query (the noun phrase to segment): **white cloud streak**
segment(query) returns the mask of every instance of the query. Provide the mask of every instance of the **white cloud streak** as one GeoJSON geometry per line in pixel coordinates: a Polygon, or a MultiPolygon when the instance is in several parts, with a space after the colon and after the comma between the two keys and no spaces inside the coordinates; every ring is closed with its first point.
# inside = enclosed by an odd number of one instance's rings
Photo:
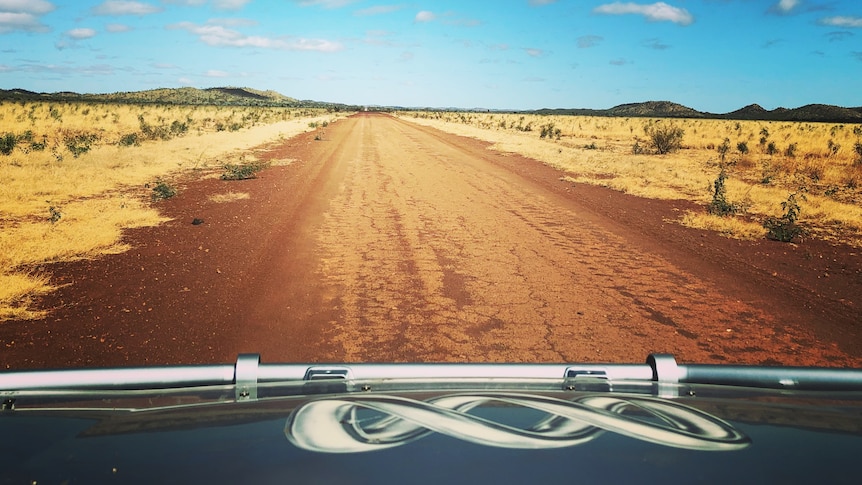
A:
{"type": "Polygon", "coordinates": [[[651,4],[639,4],[631,2],[614,2],[614,3],[602,5],[593,9],[593,13],[608,15],[617,15],[634,14],[644,16],[647,20],[655,22],[662,21],[668,21],[680,25],[689,25],[694,22],[694,17],[685,9],[672,6],[664,2],[659,2],[651,4]]]}
{"type": "Polygon", "coordinates": [[[436,15],[433,12],[424,10],[417,13],[414,20],[418,23],[423,23],[430,22],[436,19],[436,15]]]}
{"type": "Polygon", "coordinates": [[[46,32],[51,30],[41,22],[39,17],[54,10],[56,8],[52,3],[42,0],[0,0],[0,34],[8,33],[17,31],[32,32],[46,32]]]}
{"type": "Polygon", "coordinates": [[[71,29],[64,34],[73,39],[78,40],[86,39],[94,37],[96,34],[96,30],[89,28],[78,28],[74,29],[71,29]]]}
{"type": "Polygon", "coordinates": [[[133,15],[142,16],[161,12],[163,8],[142,2],[119,0],[108,0],[97,6],[92,9],[93,14],[97,15],[112,16],[133,15]]]}
{"type": "Polygon", "coordinates": [[[336,52],[343,49],[343,45],[339,42],[322,39],[314,39],[287,37],[278,37],[250,36],[233,29],[228,28],[222,25],[199,25],[189,22],[181,22],[167,27],[173,30],[184,30],[195,35],[205,44],[215,47],[257,48],[296,51],[336,52]]]}
{"type": "Polygon", "coordinates": [[[801,3],[800,0],[781,0],[773,6],[773,10],[779,13],[786,14],[790,13],[793,10],[801,3]]]}
{"type": "Polygon", "coordinates": [[[303,7],[314,6],[320,6],[327,9],[334,9],[343,7],[355,2],[357,0],[294,0],[298,5],[303,7]]]}
{"type": "Polygon", "coordinates": [[[35,14],[38,15],[48,13],[52,11],[56,8],[52,3],[44,0],[0,0],[0,12],[14,12],[35,14]]]}
{"type": "Polygon", "coordinates": [[[117,33],[128,32],[132,30],[131,26],[123,24],[112,23],[106,25],[106,31],[110,33],[117,33]]]}
{"type": "Polygon", "coordinates": [[[214,0],[213,7],[218,10],[239,10],[243,8],[251,0],[214,0]]]}
{"type": "Polygon", "coordinates": [[[849,28],[862,28],[862,17],[842,16],[834,16],[820,19],[818,23],[822,25],[849,28]]]}

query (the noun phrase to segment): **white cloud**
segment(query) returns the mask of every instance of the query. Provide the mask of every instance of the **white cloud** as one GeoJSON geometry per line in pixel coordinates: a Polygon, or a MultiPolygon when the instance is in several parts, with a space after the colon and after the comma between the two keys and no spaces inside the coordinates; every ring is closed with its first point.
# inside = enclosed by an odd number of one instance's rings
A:
{"type": "Polygon", "coordinates": [[[86,39],[94,37],[96,34],[96,30],[89,28],[76,28],[65,32],[65,35],[73,39],[78,40],[86,39]]]}
{"type": "Polygon", "coordinates": [[[113,23],[106,25],[106,31],[110,33],[118,33],[131,31],[132,27],[128,25],[122,24],[113,23]]]}
{"type": "Polygon", "coordinates": [[[52,3],[42,0],[0,0],[0,34],[18,31],[31,32],[46,32],[51,30],[41,22],[39,16],[53,11],[55,7],[52,3]]]}
{"type": "Polygon", "coordinates": [[[558,0],[529,0],[529,4],[533,6],[537,6],[548,5],[556,2],[558,0]]]}
{"type": "Polygon", "coordinates": [[[214,0],[213,7],[218,10],[238,10],[244,7],[251,0],[214,0]]]}
{"type": "Polygon", "coordinates": [[[357,0],[293,0],[298,4],[303,7],[312,6],[321,6],[327,9],[331,9],[340,8],[355,2],[357,0]]]}
{"type": "Polygon", "coordinates": [[[162,3],[179,5],[190,6],[200,6],[206,3],[207,0],[162,0],[162,3]]]}
{"type": "Polygon", "coordinates": [[[524,50],[529,56],[534,57],[540,57],[544,55],[544,51],[542,49],[532,48],[524,48],[524,50]]]}
{"type": "Polygon", "coordinates": [[[417,13],[414,20],[419,23],[430,22],[435,20],[436,16],[433,12],[429,11],[424,11],[424,10],[417,13]]]}
{"type": "Polygon", "coordinates": [[[797,7],[801,2],[800,0],[779,0],[772,8],[773,11],[784,14],[790,13],[793,9],[797,7]]]}
{"type": "Polygon", "coordinates": [[[180,30],[185,30],[197,36],[205,44],[215,47],[244,47],[299,51],[308,51],[331,52],[342,50],[344,46],[339,42],[322,39],[313,39],[286,37],[277,38],[258,36],[248,36],[236,30],[220,25],[199,25],[188,22],[183,22],[168,26],[169,29],[180,30]]]}
{"type": "Polygon", "coordinates": [[[0,34],[17,31],[36,32],[45,32],[50,29],[40,22],[37,16],[29,13],[11,12],[0,12],[0,34]]]}
{"type": "Polygon", "coordinates": [[[820,19],[818,23],[822,25],[850,28],[862,28],[862,17],[842,16],[834,16],[820,19]]]}
{"type": "Polygon", "coordinates": [[[44,14],[53,11],[56,7],[50,2],[43,0],[0,0],[0,12],[11,12],[37,14],[44,14]]]}
{"type": "Polygon", "coordinates": [[[219,70],[208,70],[205,74],[206,77],[210,77],[219,78],[229,77],[230,74],[227,72],[219,70]]]}
{"type": "Polygon", "coordinates": [[[163,9],[160,7],[141,2],[122,0],[108,0],[93,8],[92,11],[95,15],[118,16],[123,15],[146,15],[160,12],[163,9]]]}
{"type": "Polygon", "coordinates": [[[593,9],[593,13],[613,15],[635,14],[644,16],[648,21],[669,21],[681,25],[688,25],[694,22],[694,17],[685,9],[672,6],[664,2],[659,2],[651,4],[639,4],[631,2],[614,2],[614,3],[602,5],[593,9]]]}

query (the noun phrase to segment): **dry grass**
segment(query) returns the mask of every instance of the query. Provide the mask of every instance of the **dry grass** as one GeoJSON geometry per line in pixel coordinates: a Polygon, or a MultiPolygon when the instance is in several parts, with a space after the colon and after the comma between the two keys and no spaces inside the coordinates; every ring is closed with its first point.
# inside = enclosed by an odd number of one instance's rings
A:
{"type": "Polygon", "coordinates": [[[42,263],[94,257],[124,251],[123,229],[155,225],[165,221],[152,201],[149,187],[157,180],[170,180],[190,171],[197,171],[203,175],[228,163],[255,157],[248,149],[309,130],[309,123],[334,122],[338,117],[320,110],[292,110],[281,108],[197,107],[37,103],[2,103],[0,107],[0,138],[9,133],[17,140],[9,154],[0,154],[0,178],[3,182],[0,203],[0,319],[34,317],[41,314],[29,307],[33,296],[51,291],[49,277],[33,270],[42,263]]]}
{"type": "Polygon", "coordinates": [[[246,193],[238,192],[226,192],[228,193],[216,194],[212,195],[208,198],[213,202],[218,203],[224,203],[236,201],[250,198],[250,194],[246,193]]]}
{"type": "Polygon", "coordinates": [[[781,214],[781,204],[790,193],[802,190],[806,193],[799,222],[809,228],[814,236],[862,246],[862,164],[853,146],[862,139],[862,128],[858,125],[712,120],[658,120],[652,119],[462,113],[422,113],[400,113],[403,119],[435,127],[442,130],[487,141],[497,150],[516,153],[545,162],[566,172],[569,181],[604,186],[645,198],[693,200],[705,206],[711,201],[711,187],[719,172],[719,147],[726,141],[729,147],[724,163],[728,166],[727,195],[730,201],[743,207],[745,219],[707,217],[707,213],[686,215],[677,222],[690,226],[713,230],[736,238],[761,238],[764,232],[751,218],[758,220],[781,214]],[[649,144],[643,128],[653,123],[672,123],[685,130],[682,150],[663,155],[633,153],[634,144],[647,148],[649,144]]]}

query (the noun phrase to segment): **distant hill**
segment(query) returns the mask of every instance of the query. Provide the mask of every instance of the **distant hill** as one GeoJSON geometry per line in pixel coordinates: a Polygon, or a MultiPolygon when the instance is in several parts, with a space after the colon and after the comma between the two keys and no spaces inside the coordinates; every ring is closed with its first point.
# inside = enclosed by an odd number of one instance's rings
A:
{"type": "Polygon", "coordinates": [[[358,109],[357,107],[334,103],[295,99],[271,90],[264,91],[243,87],[220,87],[204,89],[185,87],[181,88],[163,88],[141,91],[98,94],[81,94],[72,92],[38,93],[22,89],[0,90],[0,100],[34,100],[68,102],[93,102],[145,104],[199,105],[251,106],[288,107],[321,107],[339,109],[358,109]]]}
{"type": "Polygon", "coordinates": [[[543,109],[532,112],[539,114],[561,114],[595,116],[630,117],[673,118],[697,118],[743,120],[788,121],[823,122],[840,123],[862,123],[862,107],[849,108],[820,104],[812,104],[793,109],[779,108],[772,110],[767,110],[757,104],[752,104],[735,111],[723,114],[701,112],[679,104],[666,101],[649,101],[640,103],[622,104],[609,109],[600,110],[584,109],[543,109]]]}
{"type": "MultiPolygon", "coordinates": [[[[312,107],[342,110],[361,110],[363,107],[309,100],[298,100],[271,90],[262,91],[245,87],[219,87],[203,89],[184,87],[180,88],[163,88],[143,91],[100,94],[82,94],[71,92],[39,93],[23,89],[0,90],[0,100],[36,100],[66,102],[84,101],[89,102],[198,105],[301,107],[312,107]]],[[[516,111],[523,113],[620,117],[685,118],[747,120],[823,122],[840,123],[862,123],[862,107],[843,107],[821,104],[811,104],[792,109],[780,108],[767,110],[755,103],[725,114],[718,114],[698,111],[683,105],[667,101],[646,101],[646,102],[622,104],[608,109],[544,109],[529,111],[516,111]]],[[[375,110],[392,110],[467,111],[488,112],[492,110],[478,109],[467,110],[454,108],[417,108],[391,107],[374,107],[375,110]]],[[[510,111],[493,110],[495,112],[514,112],[510,111]]]]}

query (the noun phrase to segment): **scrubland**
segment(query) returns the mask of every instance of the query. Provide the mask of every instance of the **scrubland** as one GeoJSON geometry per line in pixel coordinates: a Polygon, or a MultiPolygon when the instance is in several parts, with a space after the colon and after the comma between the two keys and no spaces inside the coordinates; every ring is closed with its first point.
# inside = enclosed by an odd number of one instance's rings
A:
{"type": "Polygon", "coordinates": [[[784,217],[793,203],[799,203],[798,224],[802,230],[801,237],[814,237],[862,246],[862,125],[797,122],[627,118],[443,112],[403,112],[398,115],[406,120],[432,126],[445,131],[488,141],[494,149],[521,154],[539,160],[563,170],[567,181],[599,185],[646,198],[692,200],[704,206],[703,211],[687,211],[674,221],[688,226],[717,231],[729,237],[753,239],[766,237],[765,220],[784,217]],[[661,154],[655,149],[650,134],[663,127],[676,129],[683,134],[677,149],[661,154]],[[722,182],[728,205],[734,208],[729,215],[714,215],[708,209],[715,198],[717,180],[723,169],[725,177],[722,182]]]}
{"type": "MultiPolygon", "coordinates": [[[[5,102],[0,105],[0,291],[0,319],[38,317],[41,313],[31,308],[32,297],[52,290],[49,276],[38,269],[40,264],[77,259],[125,251],[121,236],[124,229],[156,225],[166,220],[158,212],[158,202],[175,183],[183,175],[196,170],[204,177],[228,166],[236,167],[256,162],[248,149],[327,124],[342,116],[322,109],[27,102],[5,102]]],[[[248,196],[227,190],[216,202],[227,202],[248,196]]]]}

